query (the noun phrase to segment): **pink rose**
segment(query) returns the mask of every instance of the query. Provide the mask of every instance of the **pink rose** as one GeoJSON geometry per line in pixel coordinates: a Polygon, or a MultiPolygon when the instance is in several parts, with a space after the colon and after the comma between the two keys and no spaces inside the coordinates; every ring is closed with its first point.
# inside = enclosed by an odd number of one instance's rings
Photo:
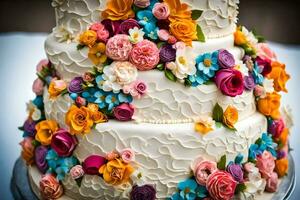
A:
{"type": "Polygon", "coordinates": [[[156,3],[154,6],[152,11],[154,16],[158,19],[160,20],[164,20],[168,18],[170,14],[170,10],[168,6],[169,5],[167,5],[164,3],[156,3]]]}
{"type": "Polygon", "coordinates": [[[135,154],[133,150],[129,148],[125,148],[127,149],[123,149],[120,153],[122,159],[125,163],[129,163],[134,161],[135,159],[135,154]]]}
{"type": "Polygon", "coordinates": [[[177,42],[173,45],[173,49],[174,48],[178,50],[184,50],[186,47],[185,43],[180,41],[181,42],[177,42]]]}
{"type": "Polygon", "coordinates": [[[34,82],[32,88],[33,92],[38,96],[43,94],[44,84],[44,83],[41,79],[37,78],[34,82]]]}
{"type": "Polygon", "coordinates": [[[95,22],[97,23],[92,24],[90,28],[90,30],[92,30],[96,32],[97,34],[97,39],[100,41],[107,42],[107,40],[109,37],[109,31],[105,29],[105,26],[99,22],[95,22]]]}
{"type": "Polygon", "coordinates": [[[257,158],[257,160],[256,165],[262,175],[263,178],[269,178],[271,177],[273,172],[275,168],[275,159],[271,153],[267,151],[264,151],[263,154],[259,155],[257,158]]]}
{"type": "Polygon", "coordinates": [[[60,131],[55,132],[52,138],[51,143],[51,147],[59,156],[63,157],[67,157],[71,156],[78,142],[77,143],[77,138],[69,133],[69,132],[63,129],[58,130],[60,131]]]}
{"type": "Polygon", "coordinates": [[[149,6],[150,4],[150,0],[134,0],[134,5],[140,8],[145,8],[149,6]]]}
{"type": "Polygon", "coordinates": [[[157,33],[160,40],[163,41],[168,41],[168,40],[170,36],[170,35],[169,31],[168,31],[164,29],[160,29],[157,33]]]}
{"type": "Polygon", "coordinates": [[[63,187],[62,187],[54,176],[50,174],[45,174],[47,175],[43,175],[41,180],[39,184],[40,186],[40,192],[43,199],[57,199],[63,195],[63,187]]]}
{"type": "Polygon", "coordinates": [[[260,85],[256,85],[254,89],[254,95],[257,97],[264,96],[266,92],[265,93],[265,89],[261,86],[260,85]]]}
{"type": "Polygon", "coordinates": [[[278,185],[278,174],[274,172],[271,175],[271,177],[267,179],[266,190],[268,192],[272,192],[272,193],[277,191],[278,185]]]}
{"type": "Polygon", "coordinates": [[[285,128],[285,124],[283,119],[281,117],[279,120],[275,120],[270,123],[268,127],[268,132],[272,134],[274,138],[279,138],[281,134],[285,128]]]}
{"type": "Polygon", "coordinates": [[[206,183],[209,176],[210,175],[217,170],[217,165],[216,163],[211,161],[205,160],[201,157],[197,159],[196,159],[193,164],[192,167],[193,172],[196,180],[198,184],[205,186],[206,186],[206,183]]]}
{"type": "Polygon", "coordinates": [[[76,105],[80,107],[83,106],[85,106],[87,103],[86,99],[85,99],[82,97],[78,96],[75,101],[76,105]]]}
{"type": "Polygon", "coordinates": [[[42,68],[48,67],[48,66],[50,63],[48,59],[43,59],[37,64],[36,69],[37,72],[40,72],[44,69],[42,68]]]}
{"type": "Polygon", "coordinates": [[[114,108],[113,112],[116,119],[120,121],[129,121],[131,120],[134,113],[134,109],[132,105],[128,103],[124,103],[114,108]]]}
{"type": "Polygon", "coordinates": [[[254,163],[248,162],[249,163],[245,163],[243,167],[244,167],[244,170],[248,173],[252,173],[256,170],[258,169],[256,168],[254,163]]]}
{"type": "Polygon", "coordinates": [[[92,175],[98,175],[99,173],[99,168],[106,163],[106,158],[105,158],[101,156],[96,155],[92,155],[88,157],[83,161],[83,162],[82,166],[84,170],[85,174],[92,175]]]}
{"type": "Polygon", "coordinates": [[[104,25],[99,22],[95,22],[97,23],[92,24],[89,29],[92,30],[96,32],[99,30],[104,29],[104,25]]]}
{"type": "Polygon", "coordinates": [[[124,34],[118,34],[108,40],[106,47],[106,55],[110,58],[117,61],[124,61],[128,60],[130,53],[132,49],[132,45],[129,40],[129,36],[124,34]]]}
{"type": "Polygon", "coordinates": [[[130,94],[132,96],[138,98],[136,99],[140,99],[147,91],[147,85],[142,81],[138,80],[129,85],[125,85],[123,88],[123,92],[126,94],[130,94]]]}
{"type": "Polygon", "coordinates": [[[109,161],[113,160],[119,157],[119,154],[115,151],[113,151],[106,154],[106,159],[109,161]]]}
{"type": "Polygon", "coordinates": [[[135,65],[136,65],[139,70],[144,71],[153,69],[158,63],[160,59],[159,56],[159,50],[156,45],[156,44],[148,40],[143,40],[135,45],[135,46],[132,50],[130,56],[130,61],[135,65]]]}
{"type": "Polygon", "coordinates": [[[77,165],[73,167],[72,167],[70,171],[70,173],[71,177],[75,180],[82,177],[85,174],[82,166],[81,165],[77,165]]]}
{"type": "Polygon", "coordinates": [[[92,82],[95,78],[93,74],[89,72],[85,72],[83,76],[83,80],[87,82],[92,82]]]}
{"type": "Polygon", "coordinates": [[[277,57],[275,53],[269,48],[268,44],[264,43],[258,43],[256,46],[257,56],[258,56],[262,59],[268,59],[266,60],[276,61],[277,59],[277,57]]]}
{"type": "Polygon", "coordinates": [[[237,184],[237,183],[230,174],[224,171],[216,171],[210,175],[207,180],[206,185],[207,188],[210,195],[211,196],[215,199],[213,200],[230,200],[234,195],[237,184]]]}
{"type": "Polygon", "coordinates": [[[230,68],[226,69],[222,69],[217,72],[215,77],[215,81],[217,86],[221,91],[223,94],[229,96],[234,97],[243,93],[244,89],[244,80],[242,75],[240,71],[230,68]]]}
{"type": "Polygon", "coordinates": [[[177,40],[175,36],[171,35],[168,40],[168,43],[173,45],[174,44],[178,41],[177,40]]]}

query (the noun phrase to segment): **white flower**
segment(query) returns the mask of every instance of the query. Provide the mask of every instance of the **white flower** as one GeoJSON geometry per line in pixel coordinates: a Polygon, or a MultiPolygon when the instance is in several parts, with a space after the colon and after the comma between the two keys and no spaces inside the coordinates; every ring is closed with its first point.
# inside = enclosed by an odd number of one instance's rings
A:
{"type": "Polygon", "coordinates": [[[132,179],[133,185],[142,186],[146,184],[146,183],[143,179],[142,172],[139,170],[135,170],[130,177],[131,181],[132,179]]]}
{"type": "Polygon", "coordinates": [[[289,128],[289,129],[293,127],[294,123],[294,119],[292,113],[292,111],[289,105],[283,105],[281,108],[281,113],[284,120],[287,128],[289,128]]]}
{"type": "Polygon", "coordinates": [[[191,47],[187,47],[183,49],[178,49],[176,53],[176,61],[167,64],[167,68],[169,68],[176,77],[181,80],[185,78],[189,75],[193,75],[196,73],[196,69],[195,64],[196,64],[195,60],[195,56],[191,47]]]}
{"type": "Polygon", "coordinates": [[[139,42],[141,42],[143,39],[145,32],[142,31],[144,30],[137,28],[139,27],[134,27],[134,28],[129,30],[129,39],[131,43],[136,44],[139,42]]]}
{"type": "Polygon", "coordinates": [[[238,61],[237,65],[236,65],[235,69],[240,71],[244,76],[248,76],[249,74],[249,70],[246,65],[246,63],[245,65],[242,61],[238,61]]]}
{"type": "Polygon", "coordinates": [[[73,34],[73,33],[68,30],[63,26],[58,26],[60,27],[55,27],[53,30],[54,35],[57,40],[59,43],[66,42],[68,44],[75,40],[75,38],[73,34]]]}
{"type": "Polygon", "coordinates": [[[258,41],[256,37],[254,36],[253,32],[249,32],[243,25],[242,30],[243,34],[244,34],[247,39],[247,40],[251,45],[253,48],[258,42],[258,41]]]}
{"type": "Polygon", "coordinates": [[[136,81],[138,75],[137,68],[129,62],[125,61],[126,62],[121,62],[115,61],[117,62],[113,62],[110,66],[106,66],[103,71],[103,79],[104,79],[102,87],[104,91],[108,91],[106,92],[113,91],[114,93],[118,93],[121,90],[123,86],[128,85],[135,81],[136,81]]]}
{"type": "Polygon", "coordinates": [[[27,102],[27,111],[30,116],[31,114],[32,119],[35,121],[37,121],[41,119],[41,112],[37,107],[31,100],[28,104],[27,102]]]}
{"type": "Polygon", "coordinates": [[[263,87],[266,93],[273,93],[274,91],[274,86],[273,79],[269,79],[265,78],[263,82],[263,87]]]}

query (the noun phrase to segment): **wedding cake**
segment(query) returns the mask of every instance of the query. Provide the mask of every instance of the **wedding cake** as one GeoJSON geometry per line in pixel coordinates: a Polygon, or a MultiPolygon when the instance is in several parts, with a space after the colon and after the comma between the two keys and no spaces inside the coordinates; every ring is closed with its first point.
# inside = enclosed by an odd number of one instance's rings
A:
{"type": "Polygon", "coordinates": [[[45,48],[48,59],[40,62],[37,67],[37,78],[32,86],[37,98],[28,103],[28,117],[23,126],[22,156],[28,165],[28,173],[32,189],[39,199],[120,199],[143,200],[166,199],[212,199],[217,200],[270,198],[278,188],[280,180],[288,172],[288,135],[292,122],[289,108],[280,105],[281,92],[287,92],[286,83],[290,77],[285,70],[285,65],[281,63],[262,37],[242,26],[236,26],[239,0],[52,0],[56,15],[56,26],[46,40],[45,48]]]}

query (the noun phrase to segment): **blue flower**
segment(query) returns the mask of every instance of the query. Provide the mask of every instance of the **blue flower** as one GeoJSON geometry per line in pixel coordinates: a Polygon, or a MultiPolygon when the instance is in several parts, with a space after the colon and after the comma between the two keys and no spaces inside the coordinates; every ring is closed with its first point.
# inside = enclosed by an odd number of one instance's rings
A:
{"type": "Polygon", "coordinates": [[[42,109],[43,109],[44,105],[43,100],[43,96],[36,96],[36,97],[32,102],[37,108],[42,109]]]}
{"type": "Polygon", "coordinates": [[[101,90],[100,90],[96,92],[95,91],[94,97],[97,99],[93,102],[97,104],[98,104],[99,108],[102,109],[106,107],[107,106],[106,103],[105,98],[106,100],[107,93],[101,90]]]}
{"type": "Polygon", "coordinates": [[[86,99],[89,103],[94,103],[96,99],[97,98],[93,95],[98,91],[96,88],[90,88],[88,89],[82,93],[82,97],[86,99]]]}
{"type": "Polygon", "coordinates": [[[205,75],[202,71],[197,71],[195,75],[192,75],[188,76],[188,78],[192,85],[190,86],[196,87],[205,83],[209,80],[209,77],[205,75]]]}
{"type": "Polygon", "coordinates": [[[276,150],[275,150],[277,146],[277,144],[273,142],[271,135],[266,134],[268,133],[263,133],[261,139],[260,149],[263,151],[267,150],[268,151],[275,157],[277,156],[276,150]]]}
{"type": "Polygon", "coordinates": [[[249,158],[252,159],[256,159],[257,156],[262,154],[264,152],[260,149],[259,145],[255,144],[251,144],[250,148],[249,149],[249,158]]]}
{"type": "Polygon", "coordinates": [[[117,94],[113,93],[110,93],[106,96],[105,101],[108,106],[108,110],[110,111],[116,106],[120,104],[118,103],[120,103],[118,99],[117,94]]]}
{"type": "Polygon", "coordinates": [[[153,8],[155,4],[159,2],[158,0],[150,0],[150,4],[148,8],[148,9],[152,11],[153,8]]]}
{"type": "Polygon", "coordinates": [[[234,163],[237,164],[242,164],[242,162],[244,157],[240,152],[235,158],[235,159],[234,163]]]}
{"type": "Polygon", "coordinates": [[[257,63],[258,62],[255,62],[254,67],[252,73],[253,79],[254,77],[255,84],[257,84],[262,85],[264,80],[264,78],[262,74],[261,75],[262,71],[259,67],[257,63]]]}
{"type": "Polygon", "coordinates": [[[156,23],[156,19],[150,10],[142,10],[138,12],[137,15],[138,21],[140,25],[144,26],[149,23],[153,23],[154,24],[156,23]]]}
{"type": "Polygon", "coordinates": [[[203,74],[211,78],[215,76],[215,72],[220,69],[218,62],[218,51],[216,51],[212,53],[207,53],[200,55],[196,58],[197,68],[197,70],[203,72],[203,74]]]}
{"type": "Polygon", "coordinates": [[[149,23],[145,25],[144,29],[146,36],[153,40],[157,40],[158,38],[158,30],[159,30],[154,23],[149,23]]]}
{"type": "Polygon", "coordinates": [[[120,103],[130,103],[134,100],[133,99],[131,95],[128,95],[121,93],[118,94],[118,99],[120,103]]]}
{"type": "MultiPolygon", "coordinates": [[[[178,186],[179,192],[175,193],[171,198],[173,200],[192,200],[196,199],[197,195],[196,191],[198,186],[197,182],[195,180],[191,179],[188,179],[184,181],[179,183],[178,186]]],[[[199,194],[202,194],[201,190],[199,190],[199,194]]]]}
{"type": "Polygon", "coordinates": [[[95,80],[96,80],[97,85],[99,89],[103,89],[103,85],[105,81],[102,75],[98,75],[95,80]]]}

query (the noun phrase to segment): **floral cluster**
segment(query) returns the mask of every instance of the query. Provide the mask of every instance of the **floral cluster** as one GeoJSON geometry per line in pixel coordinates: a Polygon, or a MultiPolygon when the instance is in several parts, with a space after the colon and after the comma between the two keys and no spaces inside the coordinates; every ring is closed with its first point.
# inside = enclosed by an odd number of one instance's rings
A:
{"type": "Polygon", "coordinates": [[[226,162],[226,156],[222,156],[218,163],[206,159],[201,156],[194,161],[191,166],[191,168],[194,176],[178,184],[178,192],[173,195],[170,199],[175,200],[182,200],[186,199],[188,200],[201,199],[228,200],[232,199],[234,195],[240,195],[247,198],[246,199],[255,197],[256,193],[261,193],[265,191],[274,192],[277,190],[279,184],[278,179],[287,172],[287,166],[286,161],[282,161],[282,159],[278,153],[276,153],[277,145],[272,139],[271,135],[264,133],[249,149],[249,160],[243,163],[244,157],[240,154],[237,155],[234,161],[226,162]]]}

